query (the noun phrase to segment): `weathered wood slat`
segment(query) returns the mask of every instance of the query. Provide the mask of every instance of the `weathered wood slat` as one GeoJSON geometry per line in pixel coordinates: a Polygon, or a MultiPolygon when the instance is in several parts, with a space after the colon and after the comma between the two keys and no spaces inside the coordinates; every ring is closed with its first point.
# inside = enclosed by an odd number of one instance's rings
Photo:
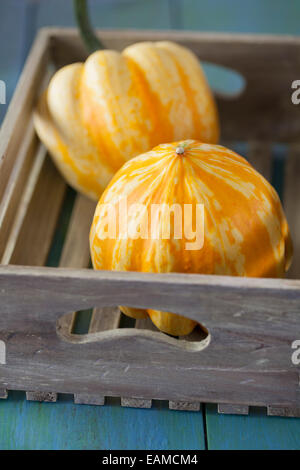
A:
{"type": "MultiPolygon", "coordinates": [[[[173,410],[194,411],[200,411],[200,402],[174,401],[170,400],[169,403],[169,408],[173,410]]],[[[140,319],[136,320],[136,328],[141,329],[145,329],[149,331],[154,331],[158,332],[159,331],[153,323],[149,317],[144,319],[140,319]]],[[[127,399],[127,403],[130,402],[125,406],[131,406],[136,407],[136,399],[132,398],[133,399],[127,399]]],[[[152,400],[148,400],[147,407],[151,407],[152,403],[148,403],[152,400]]],[[[188,337],[182,337],[182,340],[187,340],[188,337]]],[[[141,399],[141,406],[139,407],[144,407],[142,401],[141,399]]],[[[195,339],[191,336],[190,340],[195,339]]],[[[121,402],[122,405],[122,399],[121,402]]]]}
{"type": "Polygon", "coordinates": [[[3,195],[13,167],[18,154],[19,147],[24,137],[27,127],[32,115],[32,111],[36,98],[44,79],[48,72],[49,64],[49,51],[48,47],[49,41],[49,35],[46,31],[42,31],[38,34],[27,60],[8,110],[0,132],[0,170],[1,174],[0,185],[0,201],[3,195]]]}
{"type": "Polygon", "coordinates": [[[39,177],[41,173],[46,157],[46,149],[40,143],[38,150],[36,154],[34,163],[30,170],[30,173],[27,179],[26,183],[26,187],[23,192],[21,202],[16,213],[14,217],[14,223],[9,235],[10,235],[6,245],[4,245],[2,251],[4,251],[1,261],[2,264],[9,264],[14,251],[18,236],[22,226],[28,207],[30,201],[39,177]]]}
{"type": "Polygon", "coordinates": [[[284,192],[284,206],[290,229],[294,248],[294,253],[291,267],[287,274],[289,278],[293,278],[300,279],[300,239],[299,235],[300,231],[300,183],[299,185],[300,177],[300,144],[295,145],[291,145],[289,150],[285,173],[284,192]]]}
{"type": "Polygon", "coordinates": [[[38,147],[38,140],[35,134],[32,121],[30,121],[23,141],[21,144],[16,161],[9,178],[2,198],[0,204],[0,259],[2,258],[8,238],[17,210],[18,205],[22,196],[25,184],[29,175],[38,147]]]}
{"type": "Polygon", "coordinates": [[[152,401],[151,399],[147,399],[128,397],[121,397],[121,406],[125,407],[140,408],[151,408],[152,406],[152,401]]]}
{"type": "Polygon", "coordinates": [[[78,404],[93,405],[103,406],[105,403],[105,397],[101,395],[96,395],[85,393],[76,393],[78,394],[74,394],[74,403],[78,404]]]}
{"type": "Polygon", "coordinates": [[[5,266],[0,268],[1,289],[0,294],[1,310],[0,322],[1,340],[6,343],[8,363],[1,366],[0,388],[32,390],[34,383],[36,391],[48,391],[52,389],[59,393],[89,394],[95,396],[114,396],[190,402],[241,403],[241,405],[299,407],[299,369],[291,363],[291,343],[299,333],[300,281],[280,279],[263,279],[197,275],[118,272],[5,266]],[[134,329],[121,329],[73,336],[69,338],[56,334],[55,326],[62,313],[89,308],[94,305],[105,306],[113,304],[130,305],[135,308],[150,308],[173,312],[191,318],[205,326],[212,336],[203,342],[179,341],[159,332],[134,329]]]}
{"type": "MultiPolygon", "coordinates": [[[[151,408],[152,406],[152,399],[147,399],[131,397],[121,397],[121,406],[125,407],[140,408],[151,408]]],[[[145,318],[143,319],[137,319],[135,323],[135,328],[140,329],[145,329],[149,331],[157,331],[157,329],[150,319],[151,318],[145,318]]]]}
{"type": "Polygon", "coordinates": [[[89,331],[89,333],[93,333],[116,329],[119,326],[121,313],[118,307],[105,307],[101,308],[97,308],[93,309],[89,331]]]}
{"type": "MultiPolygon", "coordinates": [[[[95,203],[78,193],[74,206],[60,262],[60,266],[69,267],[88,267],[90,259],[89,246],[89,232],[95,208],[95,203]]],[[[118,308],[105,308],[101,309],[94,309],[92,315],[89,333],[117,328],[119,323],[120,313],[118,308]]],[[[95,395],[84,393],[74,394],[74,401],[76,404],[99,405],[104,405],[105,397],[100,395],[95,395]]],[[[64,323],[60,323],[61,330],[70,334],[71,330],[76,318],[76,313],[64,317],[64,323]]]]}
{"type": "MultiPolygon", "coordinates": [[[[95,202],[80,194],[77,194],[73,209],[64,244],[59,264],[60,267],[79,268],[84,268],[88,267],[90,262],[89,241],[89,232],[95,208],[95,202]]],[[[70,333],[76,320],[76,313],[75,311],[73,315],[65,316],[64,323],[60,325],[63,331],[70,333]]]]}
{"type": "MultiPolygon", "coordinates": [[[[120,319],[120,312],[118,308],[105,308],[99,309],[94,309],[93,312],[89,329],[89,334],[104,331],[110,330],[118,327],[120,319]]],[[[78,404],[99,405],[105,405],[105,396],[101,395],[85,394],[78,393],[74,395],[74,402],[78,404]]]]}
{"type": "MultiPolygon", "coordinates": [[[[89,329],[89,334],[94,333],[106,331],[118,328],[120,320],[120,312],[118,307],[112,308],[113,307],[104,308],[94,308],[93,311],[89,329]]],[[[105,396],[99,395],[76,393],[78,394],[74,394],[74,402],[78,404],[97,405],[105,405],[105,396]]]]}
{"type": "MultiPolygon", "coordinates": [[[[95,203],[84,196],[78,194],[76,198],[63,249],[60,261],[60,267],[88,267],[90,258],[89,249],[89,239],[88,237],[91,223],[95,208],[95,203]]],[[[93,396],[86,394],[74,394],[74,401],[76,404],[99,405],[104,405],[104,396],[93,396]]],[[[63,332],[71,335],[72,327],[76,319],[76,313],[65,315],[60,323],[60,326],[63,332]]]]}
{"type": "MultiPolygon", "coordinates": [[[[192,411],[200,411],[201,406],[200,402],[180,401],[169,401],[169,408],[173,410],[192,411]]],[[[188,335],[186,336],[180,336],[179,339],[181,341],[201,341],[207,337],[207,334],[206,334],[197,327],[188,335]]]]}
{"type": "Polygon", "coordinates": [[[231,414],[248,415],[249,413],[249,406],[245,405],[231,404],[220,403],[219,405],[218,403],[218,413],[223,414],[231,414]]]}
{"type": "Polygon", "coordinates": [[[41,146],[32,169],[20,204],[15,219],[2,259],[3,264],[41,265],[45,262],[52,239],[62,202],[65,193],[66,185],[62,178],[59,174],[48,156],[43,146],[41,146]]]}
{"type": "MultiPolygon", "coordinates": [[[[201,407],[201,406],[200,402],[180,401],[169,401],[169,408],[173,410],[192,411],[199,411],[201,407]]],[[[179,339],[181,341],[201,341],[207,337],[207,334],[206,334],[197,327],[187,336],[180,336],[179,339]]]]}
{"type": "MultiPolygon", "coordinates": [[[[16,159],[6,180],[4,176],[5,171],[1,166],[10,165],[8,158],[11,141],[7,139],[7,135],[3,136],[3,130],[0,134],[0,152],[3,151],[3,157],[0,158],[0,169],[1,173],[0,186],[0,192],[3,194],[0,197],[0,259],[2,257],[13,222],[18,205],[23,195],[24,188],[40,144],[34,129],[32,114],[32,110],[30,106],[26,109],[27,119],[23,116],[17,116],[20,110],[16,107],[21,104],[29,97],[23,96],[18,96],[18,91],[16,90],[8,113],[3,126],[10,134],[13,130],[13,136],[18,144],[18,148],[14,149],[14,154],[10,157],[16,159]],[[22,138],[17,139],[17,135],[23,125],[24,127],[22,138]],[[18,118],[22,120],[17,126],[18,118]],[[6,127],[7,121],[10,126],[6,127]],[[8,161],[4,162],[5,158],[8,161]]],[[[29,94],[33,99],[33,93],[40,93],[47,85],[53,73],[53,67],[47,66],[44,60],[48,55],[45,51],[45,56],[41,64],[41,70],[33,73],[32,80],[35,75],[37,80],[35,89],[31,89],[29,94]]],[[[20,81],[21,86],[25,86],[24,80],[29,88],[32,84],[25,79],[22,74],[20,81]]],[[[49,42],[42,39],[41,43],[45,45],[49,42]]],[[[31,54],[28,60],[33,67],[31,54]]],[[[37,47],[35,52],[37,55],[37,47]]]]}
{"type": "Polygon", "coordinates": [[[173,410],[190,411],[200,411],[200,403],[198,402],[177,401],[169,401],[169,409],[173,410]]]}
{"type": "Polygon", "coordinates": [[[295,408],[278,406],[268,406],[267,408],[267,412],[268,416],[272,416],[291,417],[300,417],[300,406],[299,408],[295,408]]]}
{"type": "Polygon", "coordinates": [[[271,179],[271,168],[272,164],[271,155],[271,143],[267,142],[259,142],[251,141],[249,144],[248,159],[249,161],[259,173],[261,173],[269,182],[271,179]]]}
{"type": "MultiPolygon", "coordinates": [[[[21,200],[4,253],[2,262],[5,264],[11,262],[26,264],[30,263],[40,265],[45,262],[51,242],[65,190],[65,184],[47,155],[44,147],[40,146],[39,150],[36,155],[35,160],[29,175],[24,192],[22,195],[21,200]],[[37,214],[43,214],[43,217],[37,218],[37,214]]],[[[27,391],[26,396],[27,400],[54,402],[57,400],[57,393],[53,392],[27,391]]],[[[21,181],[26,178],[26,166],[22,168],[21,181]]],[[[18,186],[14,186],[13,190],[16,193],[18,186]]],[[[30,133],[28,139],[33,140],[30,133]]],[[[30,141],[27,145],[33,145],[30,141]]]]}
{"type": "Polygon", "coordinates": [[[74,267],[81,268],[88,267],[90,258],[89,245],[89,232],[96,205],[95,202],[82,195],[78,194],[75,201],[70,221],[59,264],[62,267],[74,267]]]}
{"type": "Polygon", "coordinates": [[[56,402],[57,400],[57,393],[53,392],[41,392],[27,391],[26,394],[26,399],[30,401],[49,402],[56,402]]]}
{"type": "Polygon", "coordinates": [[[159,331],[155,325],[153,323],[149,317],[145,318],[136,320],[135,324],[135,328],[140,329],[145,329],[149,331],[159,331]]]}
{"type": "MultiPolygon", "coordinates": [[[[13,220],[13,212],[19,199],[20,201],[9,238],[4,251],[2,260],[4,264],[12,262],[16,263],[41,265],[45,262],[51,242],[66,186],[51,161],[46,154],[46,149],[41,145],[37,146],[33,131],[32,123],[30,122],[26,139],[23,144],[24,150],[21,149],[21,164],[14,167],[13,180],[7,187],[12,196],[9,200],[10,218],[9,223],[13,220]],[[25,188],[23,194],[21,190],[25,184],[25,188]],[[22,194],[16,197],[18,190],[22,194]],[[37,218],[38,213],[44,215],[37,218]]],[[[53,392],[28,391],[25,396],[28,400],[52,402],[57,401],[57,393],[53,392]]],[[[3,201],[7,200],[4,195],[3,201]]]]}

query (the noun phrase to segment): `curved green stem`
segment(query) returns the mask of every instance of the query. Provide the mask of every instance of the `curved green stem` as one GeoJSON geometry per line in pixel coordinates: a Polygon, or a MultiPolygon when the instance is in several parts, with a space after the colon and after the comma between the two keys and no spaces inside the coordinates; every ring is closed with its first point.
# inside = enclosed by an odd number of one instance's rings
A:
{"type": "Polygon", "coordinates": [[[104,49],[103,45],[94,32],[93,28],[91,24],[88,12],[87,1],[85,0],[73,0],[74,11],[76,19],[83,41],[89,52],[93,52],[100,49],[104,49]]]}

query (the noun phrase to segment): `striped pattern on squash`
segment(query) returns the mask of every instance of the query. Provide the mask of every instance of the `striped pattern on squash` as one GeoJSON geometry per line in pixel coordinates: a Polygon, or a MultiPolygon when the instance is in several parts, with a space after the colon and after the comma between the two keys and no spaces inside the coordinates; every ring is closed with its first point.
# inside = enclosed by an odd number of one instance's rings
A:
{"type": "Polygon", "coordinates": [[[196,138],[206,142],[216,143],[218,139],[218,119],[215,104],[210,90],[197,57],[190,50],[171,42],[144,43],[133,44],[121,53],[110,50],[98,51],[89,56],[85,63],[75,63],[61,68],[53,77],[46,92],[42,95],[34,116],[35,128],[40,138],[48,149],[67,181],[77,190],[97,200],[116,171],[129,159],[163,142],[191,138],[196,138]]]}
{"type": "MultiPolygon", "coordinates": [[[[288,225],[278,195],[272,186],[242,157],[225,147],[189,140],[161,145],[152,150],[129,161],[119,170],[103,194],[97,206],[90,234],[90,242],[92,261],[95,269],[167,273],[174,272],[259,277],[282,277],[291,263],[292,248],[288,225]],[[128,210],[128,225],[133,224],[146,227],[145,218],[149,221],[151,217],[150,209],[152,204],[180,205],[191,204],[193,208],[198,204],[204,204],[204,245],[198,250],[186,250],[186,243],[190,241],[183,235],[182,239],[177,239],[173,236],[169,239],[151,239],[151,232],[149,223],[145,238],[122,238],[122,227],[117,224],[115,237],[107,237],[107,204],[111,204],[119,221],[119,201],[126,198],[128,210]],[[135,211],[130,215],[130,207],[137,203],[142,204],[147,208],[144,213],[135,211]]],[[[195,322],[174,314],[151,310],[132,309],[122,307],[123,312],[131,316],[137,318],[149,315],[156,326],[164,332],[175,335],[184,335],[190,333],[195,326],[195,322]]],[[[166,221],[163,216],[150,221],[162,228],[166,221]]]]}

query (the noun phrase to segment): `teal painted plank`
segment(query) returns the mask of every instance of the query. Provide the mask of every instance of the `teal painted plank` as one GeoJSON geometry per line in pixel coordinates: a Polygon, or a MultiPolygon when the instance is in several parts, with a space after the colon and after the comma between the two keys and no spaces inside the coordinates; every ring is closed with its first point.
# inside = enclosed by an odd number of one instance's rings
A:
{"type": "Polygon", "coordinates": [[[61,210],[58,220],[57,225],[52,242],[45,265],[47,266],[56,267],[58,266],[63,246],[71,216],[76,196],[77,193],[69,186],[68,186],[61,210]]]}
{"type": "Polygon", "coordinates": [[[219,415],[215,405],[206,405],[206,416],[208,447],[209,449],[222,450],[300,450],[300,418],[286,418],[266,416],[266,409],[260,408],[250,409],[250,416],[226,415],[219,415]]]}
{"type": "MultiPolygon", "coordinates": [[[[170,23],[169,4],[167,0],[89,0],[89,6],[91,15],[91,19],[95,27],[116,28],[153,28],[158,29],[170,27],[170,23]]],[[[39,10],[37,22],[38,27],[49,25],[74,26],[75,22],[73,12],[73,0],[50,0],[41,0],[39,10]]]]}
{"type": "Polygon", "coordinates": [[[183,18],[182,22],[184,29],[188,29],[204,31],[238,32],[253,33],[296,34],[300,33],[299,21],[300,13],[300,2],[295,1],[291,2],[287,2],[284,0],[254,0],[250,1],[230,0],[194,0],[182,0],[182,6],[181,6],[183,18]]]}
{"type": "Polygon", "coordinates": [[[58,403],[46,403],[26,402],[23,392],[9,392],[9,399],[0,401],[0,450],[13,449],[52,449],[75,449],[145,449],[149,450],[160,449],[176,449],[180,450],[189,449],[204,449],[203,421],[201,412],[185,412],[168,410],[165,403],[156,403],[152,409],[133,409],[120,407],[119,402],[103,406],[74,405],[70,396],[60,396],[58,403]]]}

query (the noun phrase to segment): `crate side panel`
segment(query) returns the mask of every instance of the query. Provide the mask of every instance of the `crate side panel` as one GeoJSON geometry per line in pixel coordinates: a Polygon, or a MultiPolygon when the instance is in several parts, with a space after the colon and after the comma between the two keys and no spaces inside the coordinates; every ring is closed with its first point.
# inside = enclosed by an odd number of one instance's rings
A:
{"type": "MultiPolygon", "coordinates": [[[[291,100],[291,84],[297,76],[300,66],[299,52],[300,48],[300,38],[283,38],[279,36],[214,34],[204,33],[193,33],[174,31],[142,31],[116,30],[114,31],[100,31],[99,35],[107,48],[121,50],[132,43],[144,40],[173,40],[193,50],[201,60],[220,65],[234,70],[240,73],[246,81],[246,86],[244,91],[240,96],[229,99],[217,95],[217,102],[221,120],[222,138],[227,140],[236,139],[242,140],[299,141],[300,121],[300,108],[294,105],[291,100]]],[[[78,36],[75,30],[53,29],[51,34],[52,44],[52,56],[58,67],[74,61],[85,60],[86,54],[78,36]]]]}
{"type": "Polygon", "coordinates": [[[25,133],[32,114],[32,110],[41,86],[44,82],[45,78],[48,74],[49,66],[50,62],[48,44],[48,33],[42,32],[37,36],[22,73],[18,82],[17,88],[11,101],[3,123],[1,128],[0,137],[0,170],[1,174],[0,187],[0,200],[4,192],[17,156],[20,143],[25,133]]]}
{"type": "Polygon", "coordinates": [[[0,293],[5,307],[0,318],[1,339],[7,343],[8,356],[13,367],[8,364],[1,366],[2,386],[21,389],[25,384],[35,383],[40,391],[47,391],[46,387],[55,383],[56,391],[70,393],[90,393],[116,396],[167,399],[174,401],[215,401],[221,403],[290,406],[297,407],[299,403],[299,390],[298,369],[291,362],[291,344],[299,330],[299,307],[300,289],[296,281],[280,281],[285,288],[275,290],[278,280],[239,279],[213,276],[157,275],[82,271],[80,277],[76,279],[76,271],[26,268],[8,268],[2,268],[1,282],[4,290],[0,293]],[[189,316],[204,325],[210,333],[210,341],[197,343],[177,340],[158,332],[133,329],[121,329],[73,337],[72,342],[62,334],[56,335],[55,326],[59,312],[89,307],[89,295],[91,304],[104,305],[112,301],[140,308],[148,306],[189,316]],[[27,274],[33,271],[39,274],[37,278],[27,274]],[[236,282],[248,287],[236,289],[236,282]],[[22,303],[15,296],[15,291],[21,295],[22,303]],[[109,283],[104,282],[104,276],[109,279],[109,283]]]}

